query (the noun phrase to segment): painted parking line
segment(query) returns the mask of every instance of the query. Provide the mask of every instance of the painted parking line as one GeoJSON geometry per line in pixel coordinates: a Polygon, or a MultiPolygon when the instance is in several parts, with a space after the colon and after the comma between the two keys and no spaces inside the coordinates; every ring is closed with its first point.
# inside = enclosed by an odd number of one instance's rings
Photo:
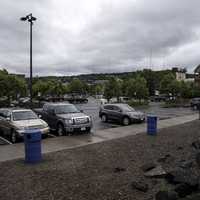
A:
{"type": "Polygon", "coordinates": [[[8,140],[0,136],[0,139],[9,144],[14,144],[12,143],[8,140]]]}

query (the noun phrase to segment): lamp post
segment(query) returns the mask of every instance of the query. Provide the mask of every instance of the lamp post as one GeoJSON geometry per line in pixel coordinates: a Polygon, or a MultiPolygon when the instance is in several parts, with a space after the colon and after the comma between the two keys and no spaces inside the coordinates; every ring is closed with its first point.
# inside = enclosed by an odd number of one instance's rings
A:
{"type": "Polygon", "coordinates": [[[33,21],[36,21],[36,18],[32,16],[32,13],[24,17],[21,17],[20,20],[24,21],[28,21],[30,24],[30,77],[29,84],[30,100],[30,106],[32,109],[32,31],[33,21]]]}

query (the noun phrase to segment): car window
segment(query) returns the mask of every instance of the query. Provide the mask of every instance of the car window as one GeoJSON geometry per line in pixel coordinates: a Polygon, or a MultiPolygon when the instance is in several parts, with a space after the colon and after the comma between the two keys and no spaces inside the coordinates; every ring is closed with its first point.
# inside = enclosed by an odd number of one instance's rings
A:
{"type": "Polygon", "coordinates": [[[120,108],[116,106],[113,106],[113,110],[116,111],[120,111],[120,108]]]}
{"type": "Polygon", "coordinates": [[[103,109],[109,110],[113,110],[113,106],[109,105],[107,105],[103,107],[105,108],[103,109]]]}
{"type": "Polygon", "coordinates": [[[68,105],[60,105],[55,107],[55,112],[56,114],[60,114],[75,113],[79,113],[80,112],[74,105],[70,104],[68,105]]]}
{"type": "Polygon", "coordinates": [[[32,111],[15,111],[17,112],[13,112],[12,116],[13,114],[13,121],[25,120],[38,119],[38,116],[32,111]]]}

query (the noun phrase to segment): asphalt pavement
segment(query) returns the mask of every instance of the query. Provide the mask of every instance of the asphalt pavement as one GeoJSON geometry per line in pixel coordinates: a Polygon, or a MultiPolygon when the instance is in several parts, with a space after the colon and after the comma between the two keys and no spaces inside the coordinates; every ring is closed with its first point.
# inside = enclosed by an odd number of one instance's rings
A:
{"type": "MultiPolygon", "coordinates": [[[[46,139],[42,140],[42,153],[47,153],[64,150],[65,149],[71,149],[92,144],[98,143],[110,140],[121,138],[138,134],[147,132],[146,131],[146,125],[147,124],[144,123],[140,124],[136,124],[128,126],[119,127],[114,129],[113,128],[101,130],[96,131],[94,134],[89,134],[69,136],[64,136],[53,138],[46,139]]],[[[19,158],[24,158],[24,144],[22,143],[17,143],[19,144],[8,145],[4,145],[0,147],[0,162],[19,158]]],[[[159,130],[165,128],[182,124],[193,121],[198,119],[198,114],[192,114],[194,115],[189,115],[185,116],[162,120],[158,120],[158,133],[156,134],[160,134],[159,130]]]]}
{"type": "MultiPolygon", "coordinates": [[[[150,102],[149,106],[142,106],[135,109],[138,110],[143,111],[146,115],[151,114],[155,115],[161,120],[173,118],[183,116],[191,115],[196,113],[198,112],[193,110],[189,107],[173,108],[164,108],[162,105],[164,104],[157,102],[150,102]]],[[[100,118],[99,117],[99,109],[101,105],[100,106],[100,101],[91,97],[91,98],[88,99],[88,103],[86,104],[78,104],[76,105],[79,109],[85,111],[83,112],[91,116],[92,116],[93,120],[94,127],[94,131],[107,129],[110,128],[120,127],[122,125],[120,125],[116,123],[102,123],[100,118]]]]}
{"type": "MultiPolygon", "coordinates": [[[[191,115],[197,113],[197,111],[193,111],[190,107],[184,108],[163,108],[161,103],[150,102],[149,106],[145,106],[137,108],[136,110],[140,110],[144,112],[146,115],[151,114],[157,115],[160,120],[161,120],[173,118],[183,116],[191,115]]],[[[101,105],[99,100],[91,97],[88,99],[88,103],[84,104],[76,104],[77,108],[84,111],[84,113],[85,113],[91,116],[93,120],[93,128],[92,132],[94,133],[100,130],[104,130],[107,129],[120,127],[122,125],[113,122],[111,123],[103,123],[99,117],[99,109],[101,105]]],[[[8,139],[4,138],[6,139],[0,137],[0,145],[10,144],[8,139]]]]}

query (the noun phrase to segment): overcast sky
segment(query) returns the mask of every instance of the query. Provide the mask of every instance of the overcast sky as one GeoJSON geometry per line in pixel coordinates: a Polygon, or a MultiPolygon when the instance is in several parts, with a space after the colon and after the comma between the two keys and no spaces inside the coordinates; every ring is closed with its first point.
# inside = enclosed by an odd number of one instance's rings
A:
{"type": "Polygon", "coordinates": [[[68,75],[84,73],[96,73],[132,71],[143,68],[162,69],[172,66],[179,66],[186,67],[191,72],[200,62],[200,0],[33,0],[0,0],[0,68],[6,68],[9,72],[29,74],[29,27],[28,22],[23,22],[18,19],[32,12],[37,19],[33,27],[33,59],[34,75],[44,76],[45,75],[68,75]]]}

